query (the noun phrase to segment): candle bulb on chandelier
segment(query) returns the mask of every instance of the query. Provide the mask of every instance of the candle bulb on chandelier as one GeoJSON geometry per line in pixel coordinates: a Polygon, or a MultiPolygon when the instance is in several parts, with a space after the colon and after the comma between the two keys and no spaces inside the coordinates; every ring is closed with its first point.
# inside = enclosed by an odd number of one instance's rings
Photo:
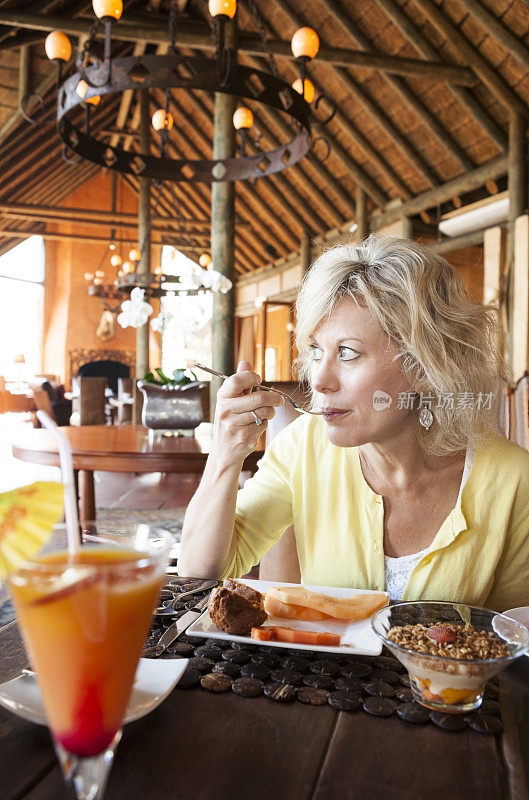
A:
{"type": "Polygon", "coordinates": [[[315,95],[315,89],[313,83],[309,79],[305,78],[303,82],[299,78],[294,81],[292,85],[293,89],[300,94],[302,94],[302,86],[304,86],[303,96],[305,101],[310,104],[313,100],[315,95]]]}
{"type": "Polygon", "coordinates": [[[309,27],[302,27],[295,32],[291,40],[291,48],[294,56],[298,62],[299,66],[301,85],[304,85],[306,62],[315,58],[319,50],[319,37],[315,30],[309,27]]]}
{"type": "Polygon", "coordinates": [[[52,31],[47,35],[45,42],[45,51],[49,60],[62,63],[66,63],[70,59],[72,52],[72,46],[68,37],[62,31],[52,31]]]}

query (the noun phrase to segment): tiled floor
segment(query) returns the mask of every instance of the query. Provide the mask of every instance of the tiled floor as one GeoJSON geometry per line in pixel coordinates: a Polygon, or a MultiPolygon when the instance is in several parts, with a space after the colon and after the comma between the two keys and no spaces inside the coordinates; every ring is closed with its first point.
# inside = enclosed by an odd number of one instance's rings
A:
{"type": "MultiPolygon", "coordinates": [[[[95,472],[97,508],[164,509],[186,507],[198,484],[198,477],[194,475],[165,474],[159,473],[136,475],[102,472],[95,472]]],[[[58,468],[42,466],[20,461],[12,456],[9,439],[15,435],[18,427],[30,424],[23,415],[3,414],[0,418],[0,493],[38,480],[61,480],[58,468]]]]}

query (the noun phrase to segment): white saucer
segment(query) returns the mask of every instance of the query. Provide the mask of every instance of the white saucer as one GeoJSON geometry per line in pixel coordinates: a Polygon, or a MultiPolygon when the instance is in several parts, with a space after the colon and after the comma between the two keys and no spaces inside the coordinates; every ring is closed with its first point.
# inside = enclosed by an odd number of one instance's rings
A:
{"type": "MultiPolygon", "coordinates": [[[[154,710],[169,694],[180,679],[188,663],[188,659],[176,659],[158,660],[141,658],[139,663],[124,720],[124,724],[138,719],[154,710]]],[[[0,705],[26,720],[43,725],[47,724],[40,690],[33,675],[23,674],[12,680],[0,684],[0,705]]]]}
{"type": "MultiPolygon", "coordinates": [[[[511,618],[520,623],[529,629],[529,606],[524,606],[511,609],[503,612],[504,615],[511,618]]],[[[527,652],[526,655],[529,655],[527,652]]]]}

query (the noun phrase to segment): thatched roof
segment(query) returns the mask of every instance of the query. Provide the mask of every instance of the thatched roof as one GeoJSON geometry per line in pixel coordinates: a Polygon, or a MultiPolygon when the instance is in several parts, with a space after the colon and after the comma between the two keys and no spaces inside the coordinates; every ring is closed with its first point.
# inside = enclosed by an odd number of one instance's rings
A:
{"type": "MultiPolygon", "coordinates": [[[[308,70],[317,90],[335,98],[339,110],[328,126],[314,133],[326,137],[331,149],[326,159],[323,143],[317,143],[313,155],[279,174],[237,185],[236,271],[243,275],[297,249],[304,230],[313,236],[354,222],[358,188],[366,191],[369,213],[395,199],[407,201],[492,161],[497,165],[493,179],[484,180],[467,196],[442,197],[441,211],[505,188],[505,161],[510,117],[529,115],[529,0],[382,0],[255,0],[269,38],[279,51],[301,24],[316,28],[323,48],[308,70]],[[343,66],[351,53],[392,57],[343,66]],[[461,67],[445,74],[442,65],[461,67]],[[421,61],[439,65],[421,68],[421,61]]],[[[0,0],[0,206],[18,204],[56,206],[99,169],[91,163],[67,164],[61,156],[62,145],[55,130],[55,89],[52,66],[44,55],[45,28],[60,20],[66,33],[87,30],[93,19],[90,3],[79,0],[0,0]],[[18,112],[20,64],[29,59],[29,88],[42,96],[42,102],[31,96],[24,106],[36,124],[30,124],[18,112]]],[[[126,1],[117,46],[124,53],[167,51],[158,33],[166,28],[169,0],[126,1]],[[145,42],[138,41],[138,30],[145,30],[145,42]]],[[[211,154],[213,97],[204,94],[179,92],[173,96],[179,150],[188,158],[211,154]]],[[[94,127],[135,149],[140,115],[136,98],[104,98],[94,116],[94,127]]],[[[180,183],[154,191],[157,215],[208,218],[210,213],[210,186],[180,183]]],[[[180,0],[184,9],[178,27],[182,52],[192,52],[192,43],[209,30],[206,0],[180,0]]],[[[285,140],[288,123],[277,111],[253,107],[263,150],[285,140]]],[[[258,39],[256,24],[246,0],[239,0],[240,62],[253,65],[264,59],[248,52],[258,39]]],[[[45,223],[4,215],[0,216],[0,253],[18,242],[8,231],[45,228],[45,223]]],[[[281,55],[276,59],[280,74],[291,83],[298,75],[294,61],[281,55]]],[[[423,225],[434,223],[437,211],[433,202],[428,215],[423,214],[423,225]]],[[[152,110],[164,103],[161,94],[151,93],[152,110]]],[[[123,178],[137,191],[137,179],[123,178]]],[[[204,249],[204,239],[196,241],[197,253],[204,249]]]]}

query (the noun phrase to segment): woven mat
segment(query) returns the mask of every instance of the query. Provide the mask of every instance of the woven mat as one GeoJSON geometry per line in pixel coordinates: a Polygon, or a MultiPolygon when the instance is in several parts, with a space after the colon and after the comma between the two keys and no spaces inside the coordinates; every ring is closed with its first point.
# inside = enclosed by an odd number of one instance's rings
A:
{"type": "MultiPolygon", "coordinates": [[[[355,712],[360,711],[382,718],[399,718],[410,725],[432,724],[454,733],[470,728],[481,733],[502,734],[497,678],[487,684],[483,703],[478,712],[454,715],[428,711],[414,701],[406,669],[385,649],[380,656],[362,656],[279,648],[226,640],[191,637],[183,634],[172,644],[161,658],[189,658],[189,663],[177,687],[181,690],[220,692],[231,691],[247,700],[263,696],[278,703],[299,702],[315,706],[333,707],[336,711],[355,712]]],[[[170,625],[174,618],[159,617],[154,620],[147,642],[149,646],[157,643],[163,630],[170,625]]],[[[171,580],[171,589],[176,592],[192,587],[195,579],[179,578],[171,580]]],[[[195,605],[200,595],[195,595],[188,600],[176,617],[195,605]]]]}
{"type": "MultiPolygon", "coordinates": [[[[125,533],[133,531],[138,524],[146,524],[164,529],[173,535],[176,544],[180,542],[183,520],[185,509],[169,509],[157,510],[100,508],[97,513],[98,517],[98,527],[101,532],[112,532],[117,531],[125,533]]],[[[0,628],[15,618],[14,608],[8,599],[2,604],[2,595],[0,592],[0,628]]]]}

